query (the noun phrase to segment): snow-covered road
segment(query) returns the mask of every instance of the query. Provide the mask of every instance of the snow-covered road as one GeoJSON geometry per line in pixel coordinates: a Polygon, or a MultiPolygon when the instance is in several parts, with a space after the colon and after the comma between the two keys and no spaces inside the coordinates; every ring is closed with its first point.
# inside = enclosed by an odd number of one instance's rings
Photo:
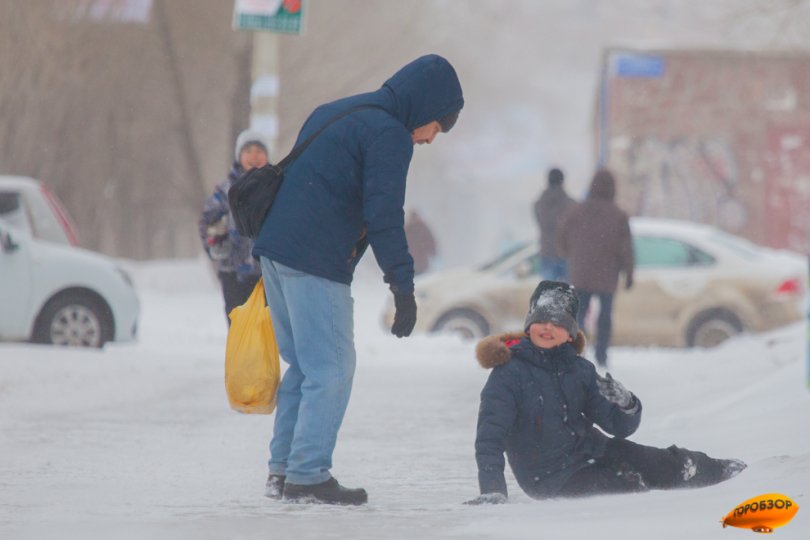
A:
{"type": "Polygon", "coordinates": [[[479,392],[486,375],[473,359],[473,345],[450,338],[416,337],[398,340],[381,330],[377,318],[387,291],[377,278],[356,283],[358,367],[352,399],[336,450],[334,473],[344,484],[368,489],[370,505],[359,508],[289,505],[262,497],[272,416],[245,416],[228,410],[223,387],[223,354],[226,331],[217,287],[201,260],[133,265],[143,305],[139,342],[98,351],[65,350],[19,344],[0,344],[0,538],[374,538],[505,538],[693,539],[750,536],[751,532],[721,528],[719,520],[739,502],[762,493],[779,492],[792,497],[801,508],[795,520],[775,533],[782,539],[810,537],[810,410],[804,324],[766,335],[737,339],[714,351],[614,349],[611,372],[644,400],[645,416],[633,441],[655,445],[677,444],[722,457],[740,457],[750,468],[730,482],[704,489],[538,502],[524,496],[509,475],[511,505],[473,508],[460,503],[478,494],[473,446],[479,392]]]}

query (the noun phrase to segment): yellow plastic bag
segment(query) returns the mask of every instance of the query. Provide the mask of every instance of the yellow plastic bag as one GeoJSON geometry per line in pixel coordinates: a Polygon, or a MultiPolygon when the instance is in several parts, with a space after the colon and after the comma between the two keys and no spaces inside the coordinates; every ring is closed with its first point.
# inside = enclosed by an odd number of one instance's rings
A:
{"type": "Polygon", "coordinates": [[[271,414],[276,406],[276,394],[280,376],[279,353],[269,311],[265,303],[264,280],[260,278],[249,298],[244,304],[233,309],[229,315],[231,323],[227,338],[225,365],[225,383],[226,391],[231,408],[242,413],[271,414]]]}

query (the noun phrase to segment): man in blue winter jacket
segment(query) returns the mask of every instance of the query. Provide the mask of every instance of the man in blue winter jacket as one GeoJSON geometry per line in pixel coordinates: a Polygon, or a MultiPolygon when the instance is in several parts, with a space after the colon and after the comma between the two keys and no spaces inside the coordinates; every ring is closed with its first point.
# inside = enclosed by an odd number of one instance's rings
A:
{"type": "Polygon", "coordinates": [[[367,503],[366,490],[344,488],[331,476],[332,455],[351,392],[356,357],[353,339],[353,303],[350,287],[355,266],[370,244],[395,300],[396,313],[392,331],[397,337],[409,336],[417,319],[413,285],[414,270],[403,227],[406,177],[415,144],[430,144],[438,134],[451,130],[464,103],[460,84],[452,64],[438,55],[426,55],[404,66],[377,91],[348,97],[317,107],[302,126],[296,145],[328,125],[285,171],[284,182],[255,242],[253,254],[259,257],[280,353],[289,366],[279,387],[266,496],[289,501],[355,505],[367,503]],[[329,122],[351,109],[351,113],[329,122]]]}

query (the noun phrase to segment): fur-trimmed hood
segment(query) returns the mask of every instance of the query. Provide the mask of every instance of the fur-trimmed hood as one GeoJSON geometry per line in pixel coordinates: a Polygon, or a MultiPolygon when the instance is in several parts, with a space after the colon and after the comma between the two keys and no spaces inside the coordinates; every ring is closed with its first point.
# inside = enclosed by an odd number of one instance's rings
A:
{"type": "MultiPolygon", "coordinates": [[[[511,359],[512,353],[510,346],[527,336],[522,332],[509,332],[498,335],[489,336],[479,341],[476,347],[476,359],[483,368],[490,369],[507,362],[511,359]]],[[[572,343],[578,355],[583,353],[586,343],[586,339],[582,331],[578,331],[577,335],[572,343]]]]}

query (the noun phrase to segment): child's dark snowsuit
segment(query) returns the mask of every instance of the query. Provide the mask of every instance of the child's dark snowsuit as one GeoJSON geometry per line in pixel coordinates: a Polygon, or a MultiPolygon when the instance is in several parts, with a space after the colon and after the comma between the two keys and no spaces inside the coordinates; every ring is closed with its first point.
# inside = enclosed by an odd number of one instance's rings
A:
{"type": "Polygon", "coordinates": [[[504,475],[504,452],[520,488],[534,498],[587,495],[710,485],[726,479],[744,468],[742,462],[712,459],[705,454],[672,446],[664,449],[640,445],[624,439],[637,429],[641,416],[641,404],[636,396],[626,410],[604,397],[599,391],[595,367],[579,354],[585,345],[581,333],[574,342],[547,349],[537,347],[523,334],[488,337],[479,344],[476,353],[481,366],[493,369],[482,392],[475,447],[481,493],[507,493],[504,475]],[[594,427],[594,423],[614,438],[609,437],[594,427]]]}

